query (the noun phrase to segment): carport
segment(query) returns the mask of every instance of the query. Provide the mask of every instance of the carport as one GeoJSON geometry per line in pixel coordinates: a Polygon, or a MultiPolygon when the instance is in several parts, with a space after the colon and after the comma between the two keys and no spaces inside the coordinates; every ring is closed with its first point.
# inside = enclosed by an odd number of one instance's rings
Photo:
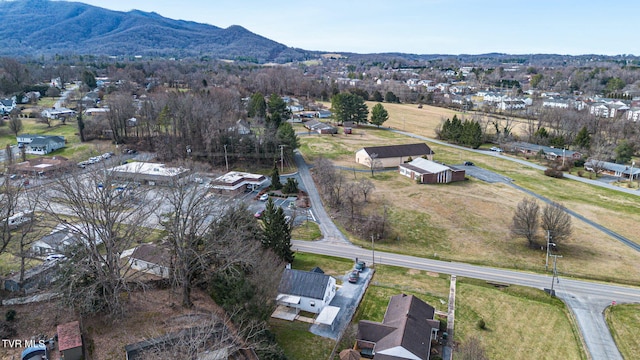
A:
{"type": "Polygon", "coordinates": [[[339,313],[340,309],[339,307],[331,306],[325,306],[321,311],[315,321],[315,324],[319,324],[326,325],[330,326],[333,331],[334,329],[334,321],[339,313]]]}

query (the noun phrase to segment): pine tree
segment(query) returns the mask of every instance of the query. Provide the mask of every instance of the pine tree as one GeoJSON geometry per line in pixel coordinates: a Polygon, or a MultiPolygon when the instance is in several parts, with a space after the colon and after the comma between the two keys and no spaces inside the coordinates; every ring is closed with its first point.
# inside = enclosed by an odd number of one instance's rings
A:
{"type": "Polygon", "coordinates": [[[262,242],[265,247],[273,250],[276,255],[286,262],[291,263],[294,259],[294,254],[291,248],[291,228],[285,217],[283,209],[275,205],[273,201],[270,198],[267,202],[266,207],[261,217],[264,225],[263,232],[262,242]]]}
{"type": "Polygon", "coordinates": [[[590,145],[591,137],[585,125],[578,133],[574,141],[574,145],[578,146],[580,148],[585,149],[590,149],[590,145]]]}
{"type": "Polygon", "coordinates": [[[282,188],[282,185],[280,181],[280,177],[277,165],[275,165],[272,171],[271,176],[272,188],[276,190],[278,190],[282,188]]]}
{"type": "Polygon", "coordinates": [[[382,104],[378,103],[372,109],[371,114],[371,118],[370,123],[375,125],[379,128],[384,122],[388,120],[389,116],[388,112],[387,111],[382,104]]]}

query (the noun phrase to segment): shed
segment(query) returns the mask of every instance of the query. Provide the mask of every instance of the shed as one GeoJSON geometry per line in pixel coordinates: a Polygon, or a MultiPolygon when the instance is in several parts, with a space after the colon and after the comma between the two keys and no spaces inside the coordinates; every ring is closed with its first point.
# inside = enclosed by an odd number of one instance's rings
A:
{"type": "Polygon", "coordinates": [[[77,321],[68,323],[57,326],[58,346],[61,358],[65,360],[79,360],[83,358],[83,345],[79,322],[77,321]]]}

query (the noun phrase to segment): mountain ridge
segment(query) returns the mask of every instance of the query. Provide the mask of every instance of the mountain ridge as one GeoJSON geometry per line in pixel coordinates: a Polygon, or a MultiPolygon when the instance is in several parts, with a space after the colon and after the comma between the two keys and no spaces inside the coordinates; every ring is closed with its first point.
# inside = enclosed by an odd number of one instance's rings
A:
{"type": "Polygon", "coordinates": [[[15,0],[13,1],[0,1],[0,36],[5,45],[0,48],[0,55],[9,56],[36,56],[72,53],[81,54],[128,56],[137,55],[186,57],[207,56],[228,59],[252,59],[256,62],[285,62],[295,60],[303,60],[309,57],[311,52],[295,49],[253,33],[239,25],[232,25],[225,29],[212,25],[183,20],[177,20],[166,18],[156,13],[133,10],[126,12],[111,10],[76,2],[41,0],[15,0]]]}

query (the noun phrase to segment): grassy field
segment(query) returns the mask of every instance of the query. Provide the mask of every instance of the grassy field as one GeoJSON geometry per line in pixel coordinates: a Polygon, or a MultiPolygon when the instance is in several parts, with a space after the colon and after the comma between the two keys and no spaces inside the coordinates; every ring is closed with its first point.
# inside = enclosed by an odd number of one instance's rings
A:
{"type": "Polygon", "coordinates": [[[497,289],[483,282],[467,279],[457,279],[455,336],[456,342],[462,342],[473,335],[480,340],[490,359],[586,359],[586,354],[583,349],[576,328],[572,324],[569,311],[560,300],[548,296],[540,290],[513,286],[502,289],[497,289]],[[477,325],[480,318],[486,322],[486,329],[482,330],[477,325]]]}
{"type": "MultiPolygon", "coordinates": [[[[584,359],[585,355],[564,304],[560,300],[549,298],[543,291],[515,286],[499,289],[480,281],[459,278],[457,286],[455,340],[459,343],[471,336],[479,338],[490,359],[584,359]],[[485,319],[487,330],[481,330],[476,327],[479,318],[485,319]],[[551,334],[555,336],[542,337],[538,334],[551,334]]],[[[358,320],[382,321],[390,297],[402,293],[413,294],[442,312],[447,310],[450,280],[446,275],[402,268],[378,265],[373,279],[351,323],[338,346],[338,351],[353,346],[356,337],[358,320]]],[[[283,322],[272,322],[278,339],[282,339],[288,356],[293,359],[323,359],[327,357],[312,357],[330,353],[334,344],[308,334],[308,325],[283,322]],[[310,347],[314,347],[314,354],[308,354],[310,347]],[[306,332],[306,335],[292,333],[295,331],[306,332]],[[283,339],[295,339],[294,344],[283,339]]],[[[308,270],[317,265],[330,274],[343,274],[353,265],[351,261],[323,256],[298,253],[293,267],[308,270]]]]}
{"type": "Polygon", "coordinates": [[[608,325],[616,344],[624,359],[636,359],[640,353],[640,336],[638,336],[638,330],[640,327],[640,304],[625,304],[623,305],[617,305],[607,308],[605,315],[608,325]]]}
{"type": "Polygon", "coordinates": [[[322,236],[319,226],[315,223],[310,221],[306,221],[305,223],[294,227],[292,231],[292,238],[298,240],[306,240],[311,241],[320,239],[322,236]]]}
{"type": "MultiPolygon", "coordinates": [[[[376,189],[364,213],[381,212],[386,206],[394,234],[387,240],[376,245],[380,250],[502,267],[538,271],[544,271],[545,251],[528,247],[525,240],[513,238],[508,231],[516,204],[528,195],[505,184],[491,184],[470,178],[468,181],[446,185],[418,185],[409,179],[392,172],[376,174],[373,179],[376,189]]],[[[429,143],[435,153],[435,159],[449,164],[459,164],[466,160],[514,179],[516,184],[563,204],[568,208],[640,244],[640,238],[632,224],[640,223],[640,198],[565,179],[554,179],[544,176],[541,172],[507,160],[429,143]]],[[[640,254],[578,220],[573,218],[573,237],[559,245],[559,253],[565,257],[557,264],[562,276],[572,276],[627,283],[640,284],[639,273],[640,254]]],[[[330,158],[336,164],[362,170],[367,168],[354,163],[355,152],[364,146],[410,143],[417,140],[387,131],[371,128],[356,128],[353,135],[319,136],[301,136],[301,150],[308,162],[312,162],[320,156],[330,158]]],[[[430,117],[425,117],[423,127],[406,128],[422,135],[431,136],[429,126],[435,126],[439,122],[436,113],[450,110],[436,108],[430,117]]],[[[408,113],[427,114],[426,110],[402,105],[388,107],[392,120],[400,117],[393,111],[396,107],[408,113]]],[[[347,181],[354,181],[363,176],[370,177],[368,172],[343,171],[347,181]]],[[[358,245],[367,246],[369,242],[351,238],[358,245]]],[[[543,234],[539,233],[538,243],[544,244],[543,234]]]]}

